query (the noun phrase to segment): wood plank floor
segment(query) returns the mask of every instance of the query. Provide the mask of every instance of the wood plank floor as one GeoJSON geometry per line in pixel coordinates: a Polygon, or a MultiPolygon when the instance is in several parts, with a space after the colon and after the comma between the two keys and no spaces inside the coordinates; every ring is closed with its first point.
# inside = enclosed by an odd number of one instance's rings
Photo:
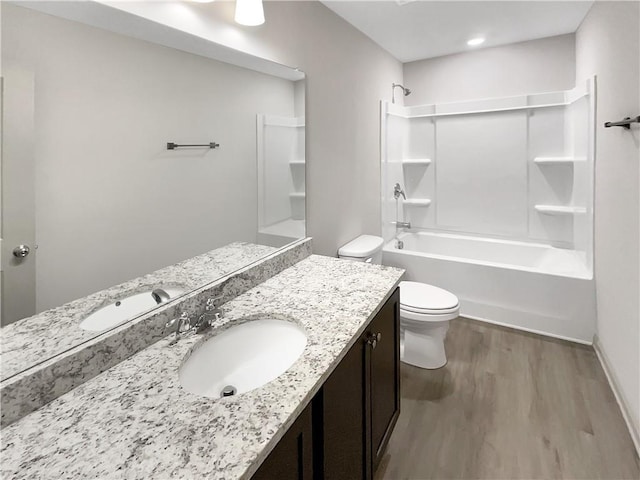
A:
{"type": "Polygon", "coordinates": [[[640,464],[622,416],[602,369],[592,348],[460,318],[453,321],[446,340],[448,363],[443,369],[431,371],[402,364],[402,411],[383,460],[376,474],[376,480],[394,479],[640,479],[640,464]]]}

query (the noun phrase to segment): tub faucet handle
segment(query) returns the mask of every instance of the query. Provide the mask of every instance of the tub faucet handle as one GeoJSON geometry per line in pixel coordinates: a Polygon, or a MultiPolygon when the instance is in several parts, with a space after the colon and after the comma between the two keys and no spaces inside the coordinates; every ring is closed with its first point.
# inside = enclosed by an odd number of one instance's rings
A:
{"type": "Polygon", "coordinates": [[[405,193],[401,187],[399,183],[396,183],[394,187],[394,193],[393,191],[394,197],[397,201],[401,195],[405,201],[406,200],[406,196],[405,193]]]}

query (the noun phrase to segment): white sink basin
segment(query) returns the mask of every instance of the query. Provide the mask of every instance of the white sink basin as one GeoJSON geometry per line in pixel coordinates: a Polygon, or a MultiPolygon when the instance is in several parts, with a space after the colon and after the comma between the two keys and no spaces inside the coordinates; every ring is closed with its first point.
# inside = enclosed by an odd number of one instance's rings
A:
{"type": "MultiPolygon", "coordinates": [[[[158,305],[152,296],[152,290],[149,290],[119,299],[86,317],[80,324],[80,328],[90,331],[99,332],[112,328],[154,308],[158,305]]],[[[184,293],[184,290],[177,288],[162,288],[171,299],[184,293]]]]}
{"type": "Polygon", "coordinates": [[[306,333],[296,324],[281,320],[267,318],[247,322],[231,328],[211,338],[193,352],[180,369],[179,378],[181,385],[191,393],[212,398],[222,398],[224,389],[233,390],[233,394],[238,394],[255,389],[275,379],[287,370],[301,355],[307,343],[306,333]]]}

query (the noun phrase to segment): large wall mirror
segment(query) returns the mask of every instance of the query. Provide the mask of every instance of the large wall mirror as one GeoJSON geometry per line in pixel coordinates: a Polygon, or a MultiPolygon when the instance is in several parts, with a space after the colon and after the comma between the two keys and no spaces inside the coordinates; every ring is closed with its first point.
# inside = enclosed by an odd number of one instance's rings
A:
{"type": "MultiPolygon", "coordinates": [[[[305,234],[305,125],[304,74],[296,69],[274,64],[270,74],[239,66],[71,20],[28,4],[2,4],[2,299],[2,380],[106,331],[122,322],[91,329],[79,328],[84,316],[141,294],[145,312],[167,299],[152,290],[162,287],[170,301],[268,255],[305,234]],[[22,349],[31,334],[38,338],[48,337],[35,359],[22,349]],[[178,274],[170,278],[163,274],[174,264],[178,274]]],[[[65,13],[88,7],[84,1],[63,4],[65,13]]],[[[249,56],[238,52],[243,65],[249,56]]]]}

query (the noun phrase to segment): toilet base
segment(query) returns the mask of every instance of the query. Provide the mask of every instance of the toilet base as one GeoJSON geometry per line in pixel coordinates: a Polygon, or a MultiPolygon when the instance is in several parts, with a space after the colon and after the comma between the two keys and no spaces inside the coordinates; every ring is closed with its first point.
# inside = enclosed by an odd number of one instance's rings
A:
{"type": "Polygon", "coordinates": [[[436,323],[418,331],[411,329],[401,328],[401,361],[411,365],[426,369],[437,369],[446,365],[447,361],[444,344],[444,340],[448,329],[448,321],[436,323]]]}

